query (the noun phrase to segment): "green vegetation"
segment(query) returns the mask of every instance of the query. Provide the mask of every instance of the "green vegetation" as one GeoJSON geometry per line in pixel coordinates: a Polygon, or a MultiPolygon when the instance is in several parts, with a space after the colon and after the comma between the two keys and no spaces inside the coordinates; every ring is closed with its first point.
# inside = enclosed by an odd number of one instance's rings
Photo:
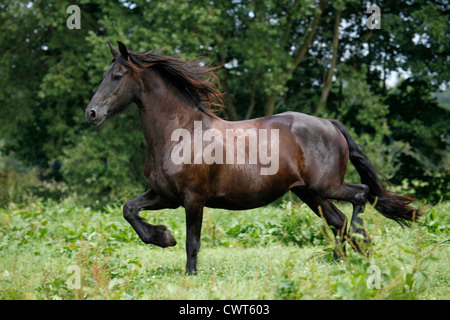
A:
{"type": "MultiPolygon", "coordinates": [[[[381,10],[381,29],[369,30],[363,21],[368,18],[367,7],[374,2],[351,0],[179,1],[128,1],[82,0],[77,3],[81,10],[81,30],[66,28],[68,0],[7,0],[0,3],[0,231],[0,299],[414,299],[449,299],[450,127],[449,10],[444,1],[418,0],[376,1],[381,10]],[[121,207],[124,202],[144,192],[147,187],[143,172],[145,149],[137,112],[134,106],[99,129],[88,124],[83,113],[111,60],[107,40],[124,42],[131,51],[157,49],[162,54],[180,54],[186,59],[201,57],[216,67],[226,107],[220,116],[234,121],[289,111],[297,111],[340,120],[378,169],[394,184],[392,188],[404,194],[413,194],[426,206],[423,224],[404,230],[377,214],[369,204],[366,211],[367,229],[374,242],[372,258],[365,258],[349,250],[347,259],[337,263],[332,261],[333,241],[329,236],[330,230],[309,209],[287,196],[275,205],[244,212],[233,212],[209,209],[205,211],[198,276],[184,276],[184,213],[182,209],[143,213],[151,223],[168,225],[178,242],[177,247],[165,249],[144,245],[122,216],[121,207]],[[66,283],[71,275],[66,269],[73,265],[80,268],[81,289],[70,289],[66,283]],[[379,267],[381,289],[368,289],[371,265],[379,267]],[[395,72],[402,74],[397,82],[388,81],[395,72]]],[[[360,183],[356,172],[350,165],[346,180],[360,183]]]]}
{"type": "MultiPolygon", "coordinates": [[[[423,224],[403,230],[393,222],[385,219],[368,206],[365,214],[367,229],[374,242],[372,257],[366,258],[349,249],[346,259],[339,262],[332,261],[332,247],[325,224],[304,205],[284,201],[281,206],[263,208],[241,212],[207,209],[205,213],[198,276],[184,275],[185,253],[184,249],[185,229],[183,210],[147,211],[142,214],[152,223],[168,225],[178,242],[176,247],[165,249],[143,244],[122,216],[120,207],[106,207],[102,211],[70,204],[38,201],[28,206],[11,206],[0,211],[0,299],[446,299],[450,298],[450,274],[449,219],[450,203],[442,203],[426,209],[428,213],[423,224]],[[370,289],[372,270],[367,268],[372,265],[378,266],[380,273],[380,289],[370,289]],[[74,265],[80,268],[80,289],[69,287],[73,273],[68,268],[74,265]]],[[[344,211],[350,213],[352,207],[344,205],[344,211]]]]}
{"type": "MultiPolygon", "coordinates": [[[[99,208],[113,201],[120,203],[145,191],[146,182],[142,175],[145,147],[134,106],[98,130],[91,127],[85,119],[84,110],[99,84],[111,60],[107,42],[121,40],[131,50],[141,52],[156,48],[162,54],[180,54],[187,58],[201,57],[216,66],[226,106],[220,116],[233,120],[259,117],[290,110],[338,119],[345,124],[379,170],[404,192],[415,195],[430,204],[450,199],[450,116],[447,101],[450,72],[448,60],[450,26],[448,22],[448,7],[442,2],[426,0],[410,1],[376,1],[381,10],[381,29],[370,30],[364,22],[371,15],[365,12],[372,2],[352,0],[252,1],[205,0],[197,1],[103,1],[82,0],[78,2],[81,12],[81,29],[67,29],[66,24],[68,2],[64,0],[28,1],[9,0],[0,4],[0,88],[0,153],[14,159],[18,165],[0,169],[7,175],[22,168],[30,170],[41,183],[37,191],[34,185],[30,193],[57,199],[77,194],[78,203],[91,205],[96,202],[99,208]],[[397,83],[388,80],[396,72],[402,72],[397,83]]],[[[0,205],[21,201],[4,194],[2,186],[7,177],[0,175],[0,205]]],[[[355,170],[350,170],[349,178],[356,180],[355,170]]]]}

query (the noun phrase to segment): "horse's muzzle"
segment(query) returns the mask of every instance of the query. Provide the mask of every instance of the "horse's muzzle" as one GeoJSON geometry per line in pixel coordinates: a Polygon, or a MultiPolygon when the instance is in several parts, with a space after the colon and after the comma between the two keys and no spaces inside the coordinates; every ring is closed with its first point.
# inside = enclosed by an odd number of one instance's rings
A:
{"type": "Polygon", "coordinates": [[[93,125],[98,126],[106,120],[107,114],[106,110],[104,111],[100,108],[96,106],[91,107],[87,106],[89,107],[85,110],[85,115],[88,121],[93,125]]]}

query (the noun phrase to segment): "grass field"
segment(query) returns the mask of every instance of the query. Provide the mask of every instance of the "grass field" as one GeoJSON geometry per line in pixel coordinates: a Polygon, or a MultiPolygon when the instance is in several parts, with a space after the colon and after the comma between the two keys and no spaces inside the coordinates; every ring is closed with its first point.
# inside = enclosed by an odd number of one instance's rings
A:
{"type": "MultiPolygon", "coordinates": [[[[178,241],[177,247],[163,249],[143,244],[125,220],[120,207],[107,207],[100,211],[71,204],[38,201],[26,206],[11,205],[8,209],[0,209],[0,299],[450,299],[450,259],[450,201],[424,208],[427,213],[422,225],[403,230],[400,226],[376,213],[371,206],[367,206],[365,215],[366,227],[374,243],[372,256],[368,259],[348,248],[346,258],[339,262],[332,261],[333,246],[329,239],[330,229],[304,205],[286,202],[279,206],[272,206],[241,212],[205,209],[202,236],[202,246],[199,256],[199,273],[195,276],[184,275],[185,257],[185,226],[183,209],[158,211],[141,213],[151,224],[166,224],[178,241]]],[[[339,204],[347,215],[352,207],[339,204]]]]}

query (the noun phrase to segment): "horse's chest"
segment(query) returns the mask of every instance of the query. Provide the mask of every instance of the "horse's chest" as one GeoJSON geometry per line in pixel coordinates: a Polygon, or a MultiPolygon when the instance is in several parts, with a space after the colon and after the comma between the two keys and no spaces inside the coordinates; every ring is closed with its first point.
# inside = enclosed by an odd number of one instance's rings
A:
{"type": "Polygon", "coordinates": [[[176,186],[170,176],[167,175],[165,171],[163,166],[154,163],[150,161],[146,161],[144,167],[144,175],[150,187],[158,194],[165,197],[177,197],[176,193],[176,186]]]}

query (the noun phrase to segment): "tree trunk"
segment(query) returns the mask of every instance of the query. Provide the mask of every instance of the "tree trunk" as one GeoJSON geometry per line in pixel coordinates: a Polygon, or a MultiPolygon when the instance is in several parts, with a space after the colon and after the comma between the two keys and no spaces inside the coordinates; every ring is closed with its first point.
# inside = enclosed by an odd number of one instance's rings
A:
{"type": "Polygon", "coordinates": [[[218,45],[219,49],[219,58],[220,56],[219,65],[223,74],[220,82],[223,89],[223,97],[224,107],[222,111],[225,116],[228,120],[234,121],[238,121],[239,119],[235,105],[229,91],[228,83],[227,82],[228,72],[224,65],[225,65],[226,61],[226,56],[223,41],[219,41],[218,45]]]}
{"type": "Polygon", "coordinates": [[[332,57],[330,63],[330,68],[326,70],[326,76],[324,81],[323,88],[319,102],[313,115],[319,116],[321,112],[326,103],[331,88],[332,82],[332,78],[334,74],[337,63],[338,55],[339,33],[339,27],[341,19],[341,10],[337,10],[336,14],[336,18],[334,28],[334,33],[332,41],[332,51],[333,49],[332,57]]]}
{"type": "MultiPolygon", "coordinates": [[[[291,77],[293,73],[304,59],[306,55],[308,49],[314,38],[318,25],[325,6],[321,0],[320,5],[320,11],[316,14],[314,18],[309,25],[307,35],[306,33],[305,39],[302,45],[298,47],[293,56],[293,63],[292,68],[286,70],[286,71],[280,78],[278,82],[283,84],[284,87],[291,77]]],[[[275,104],[278,97],[278,92],[273,92],[267,97],[266,102],[264,109],[264,113],[266,116],[273,115],[275,111],[275,104]]]]}
{"type": "Polygon", "coordinates": [[[232,99],[231,95],[229,94],[229,90],[227,82],[227,71],[224,66],[223,69],[223,76],[221,80],[221,84],[224,90],[224,102],[225,106],[224,110],[228,120],[235,121],[239,120],[239,119],[236,108],[232,99]]]}
{"type": "Polygon", "coordinates": [[[278,96],[278,94],[277,92],[273,92],[266,100],[266,102],[264,108],[264,115],[267,116],[273,115],[275,111],[275,103],[278,96]]]}
{"type": "Polygon", "coordinates": [[[251,116],[255,105],[255,100],[256,86],[256,82],[254,79],[254,84],[252,90],[251,96],[250,99],[250,103],[247,109],[247,111],[244,119],[246,120],[250,119],[251,116]]]}

